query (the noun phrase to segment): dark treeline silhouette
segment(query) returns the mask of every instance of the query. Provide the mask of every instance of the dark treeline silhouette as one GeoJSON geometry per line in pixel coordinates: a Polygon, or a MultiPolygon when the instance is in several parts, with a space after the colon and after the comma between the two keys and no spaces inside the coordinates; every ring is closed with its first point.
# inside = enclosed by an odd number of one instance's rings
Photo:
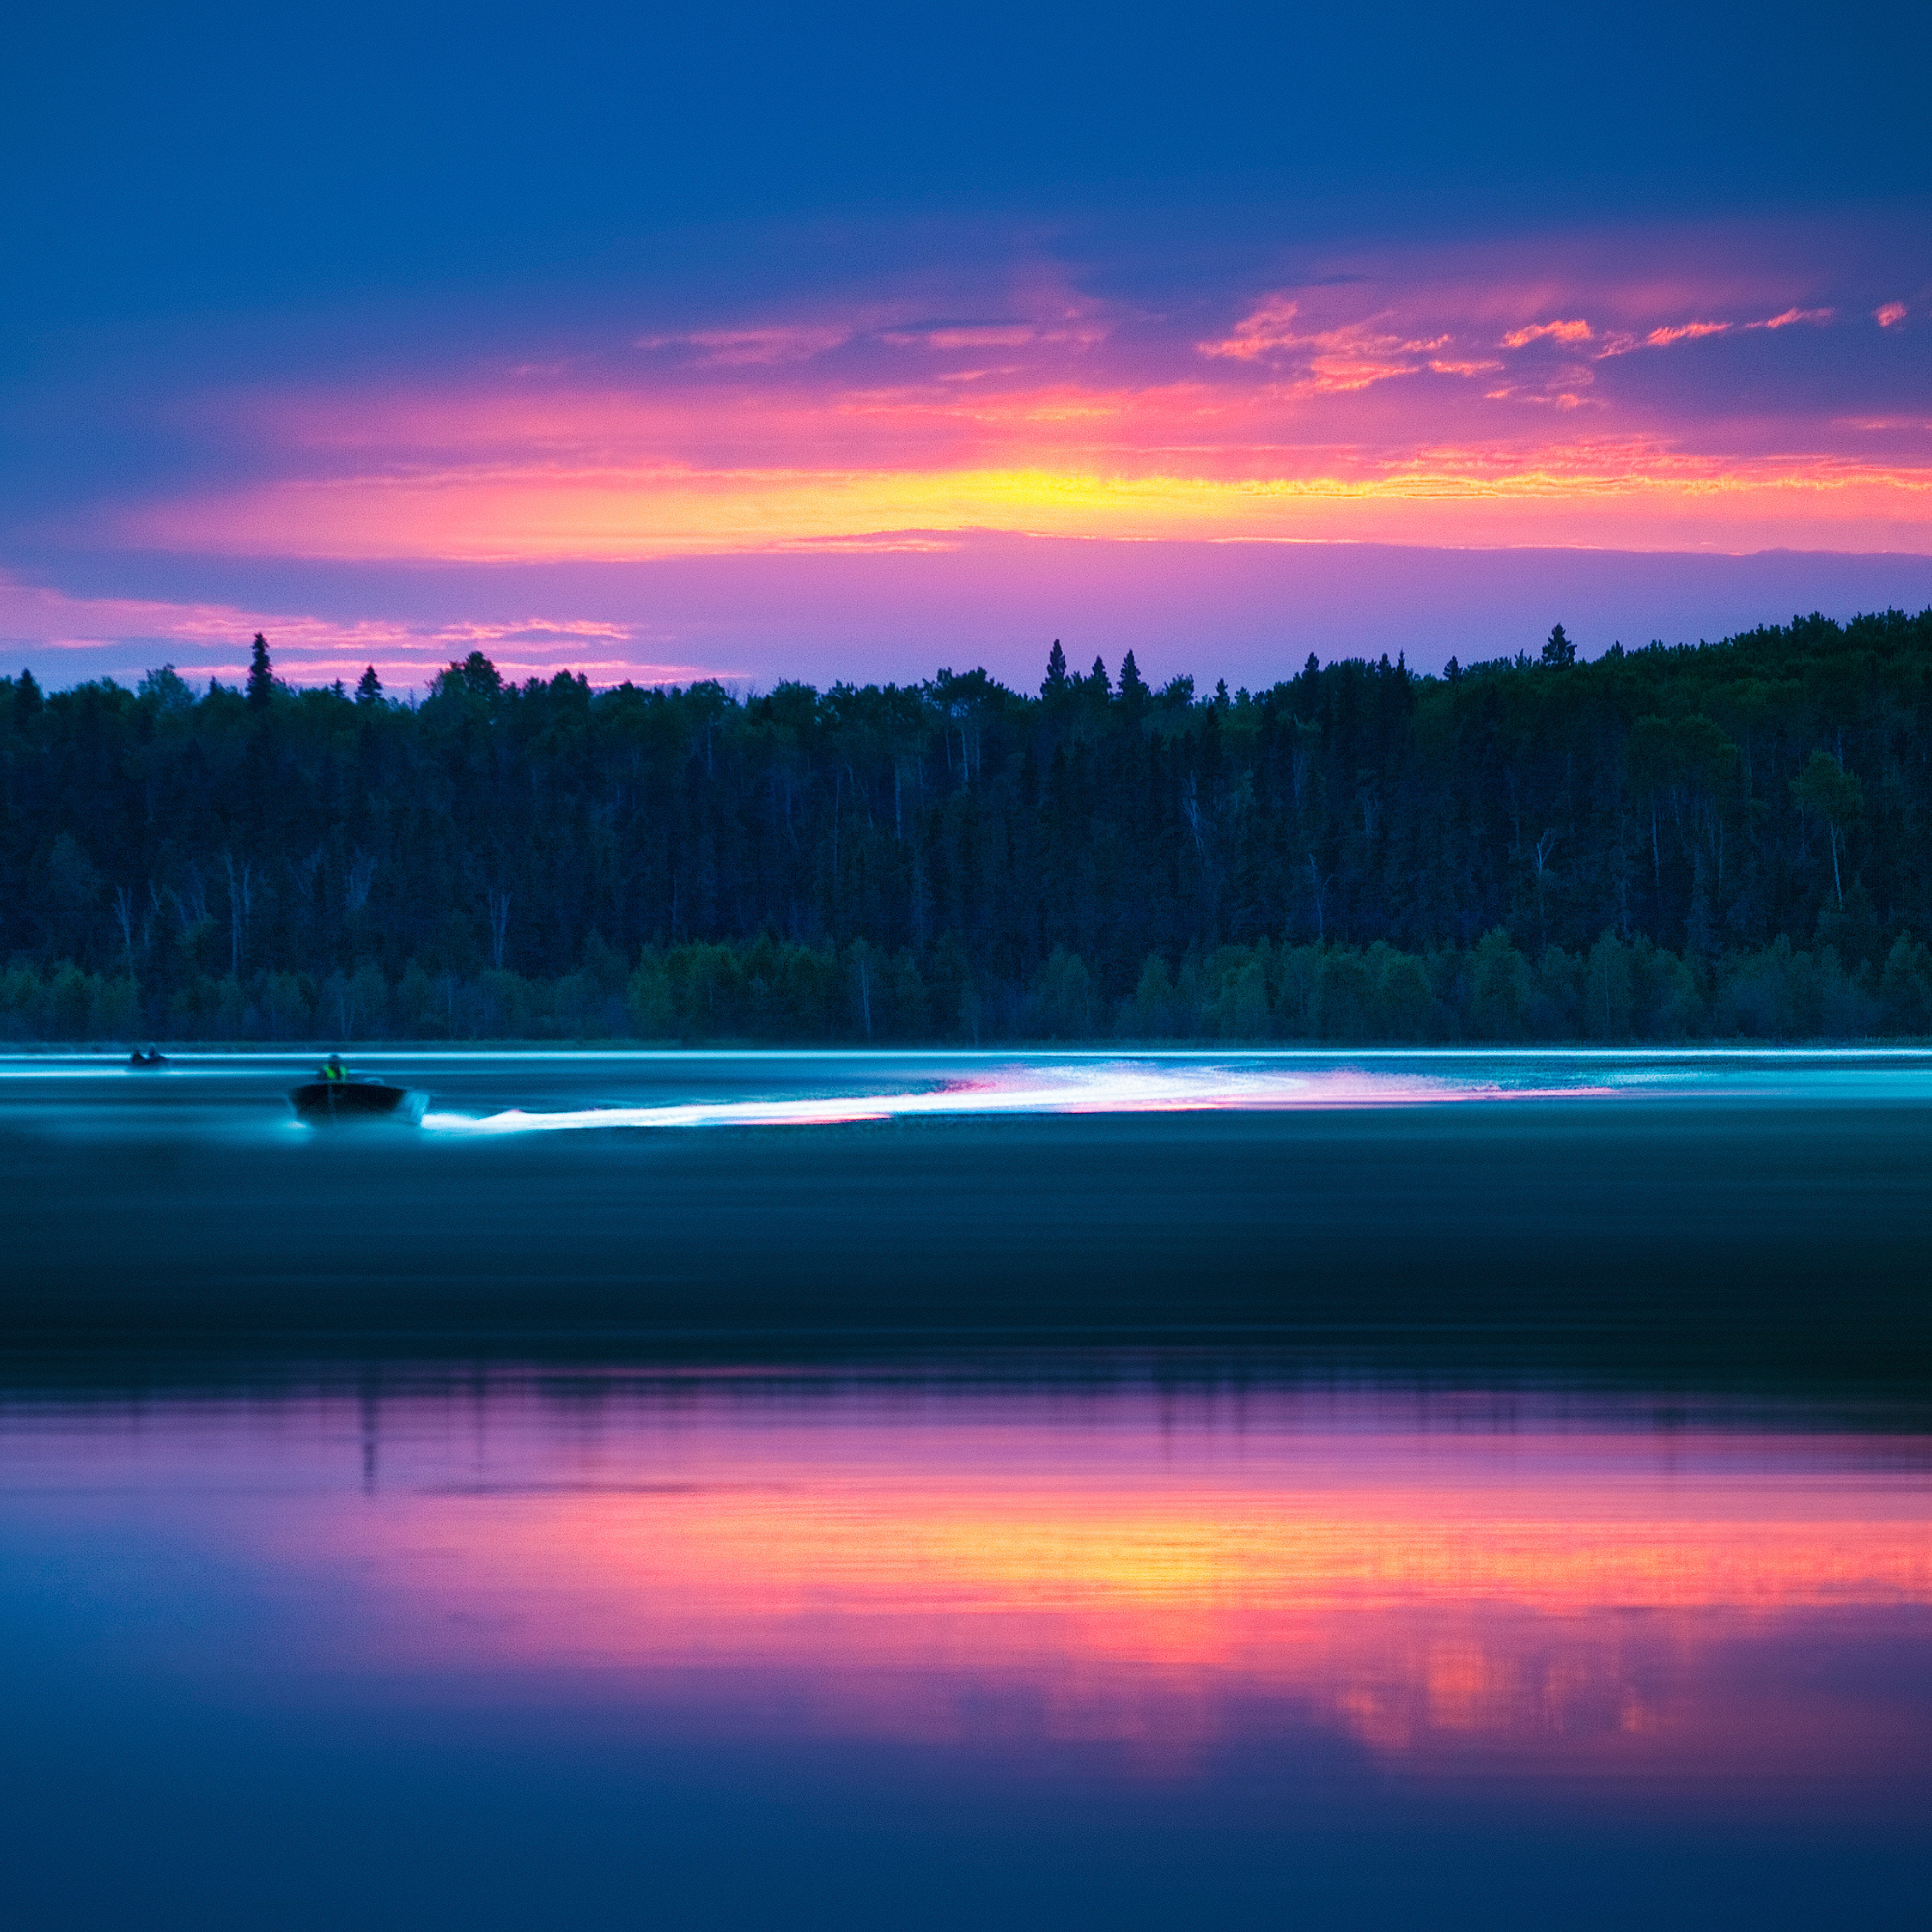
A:
{"type": "Polygon", "coordinates": [[[1074,674],[1056,643],[1037,696],[947,669],[918,687],[591,689],[580,675],[508,685],[480,652],[440,674],[420,703],[392,702],[370,670],[355,690],[286,688],[258,638],[245,689],[193,690],[171,669],[44,695],[30,675],[0,681],[0,1026],[12,1038],[167,1037],[1397,1038],[1861,1035],[1932,1030],[1932,611],[1835,623],[1817,616],[1695,647],[1619,648],[1580,664],[1559,626],[1541,652],[1423,677],[1389,660],[1316,663],[1264,693],[1148,688],[1133,663],[1074,674]]]}

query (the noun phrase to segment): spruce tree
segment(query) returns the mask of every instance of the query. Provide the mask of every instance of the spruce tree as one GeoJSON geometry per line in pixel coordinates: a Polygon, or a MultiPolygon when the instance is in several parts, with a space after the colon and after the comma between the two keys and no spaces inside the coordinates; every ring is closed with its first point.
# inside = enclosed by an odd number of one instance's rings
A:
{"type": "Polygon", "coordinates": [[[251,651],[251,662],[246,686],[246,701],[252,709],[266,710],[273,703],[274,680],[270,653],[263,634],[257,633],[254,639],[251,651]]]}
{"type": "Polygon", "coordinates": [[[1066,660],[1060,639],[1054,639],[1048,660],[1046,676],[1041,688],[1041,698],[1051,699],[1064,694],[1068,684],[1066,660]]]}
{"type": "Polygon", "coordinates": [[[384,689],[372,664],[365,670],[357,684],[355,694],[356,703],[366,705],[380,701],[384,689]]]}

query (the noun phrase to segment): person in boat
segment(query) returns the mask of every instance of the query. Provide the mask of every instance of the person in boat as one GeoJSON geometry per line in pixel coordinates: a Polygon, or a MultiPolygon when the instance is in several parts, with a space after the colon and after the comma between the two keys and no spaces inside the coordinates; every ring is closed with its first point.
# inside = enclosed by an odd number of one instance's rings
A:
{"type": "Polygon", "coordinates": [[[165,1057],[160,1054],[156,1046],[151,1043],[145,1046],[136,1048],[132,1054],[130,1064],[135,1066],[146,1067],[157,1066],[163,1064],[165,1057]]]}
{"type": "Polygon", "coordinates": [[[320,1070],[319,1076],[324,1083],[331,1085],[347,1083],[348,1073],[338,1054],[331,1054],[327,1062],[320,1070]]]}

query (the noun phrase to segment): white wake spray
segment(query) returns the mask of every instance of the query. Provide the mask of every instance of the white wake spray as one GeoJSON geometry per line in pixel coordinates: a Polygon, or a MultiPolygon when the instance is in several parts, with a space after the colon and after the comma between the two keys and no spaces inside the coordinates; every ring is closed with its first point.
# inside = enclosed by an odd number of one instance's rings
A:
{"type": "Polygon", "coordinates": [[[1573,1096],[1612,1091],[1597,1086],[1531,1087],[1352,1068],[1298,1069],[1121,1061],[1072,1065],[1018,1065],[931,1089],[784,1098],[690,1102],[648,1106],[617,1105],[542,1112],[512,1109],[482,1117],[432,1111],[421,1123],[428,1131],[457,1134],[496,1134],[593,1129],[841,1124],[904,1117],[1037,1114],[1097,1114],[1365,1108],[1573,1096]]]}

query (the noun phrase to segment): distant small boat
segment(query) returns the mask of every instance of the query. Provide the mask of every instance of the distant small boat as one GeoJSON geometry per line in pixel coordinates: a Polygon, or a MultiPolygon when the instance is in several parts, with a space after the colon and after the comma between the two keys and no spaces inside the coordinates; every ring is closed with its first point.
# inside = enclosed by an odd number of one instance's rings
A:
{"type": "Polygon", "coordinates": [[[429,1096],[420,1091],[370,1080],[314,1081],[302,1084],[290,1091],[289,1100],[298,1118],[310,1125],[328,1125],[354,1122],[388,1121],[400,1124],[420,1125],[429,1096]]]}
{"type": "Polygon", "coordinates": [[[128,1065],[130,1070],[155,1070],[166,1067],[169,1064],[166,1056],[152,1046],[144,1049],[137,1049],[130,1055],[128,1065]]]}

